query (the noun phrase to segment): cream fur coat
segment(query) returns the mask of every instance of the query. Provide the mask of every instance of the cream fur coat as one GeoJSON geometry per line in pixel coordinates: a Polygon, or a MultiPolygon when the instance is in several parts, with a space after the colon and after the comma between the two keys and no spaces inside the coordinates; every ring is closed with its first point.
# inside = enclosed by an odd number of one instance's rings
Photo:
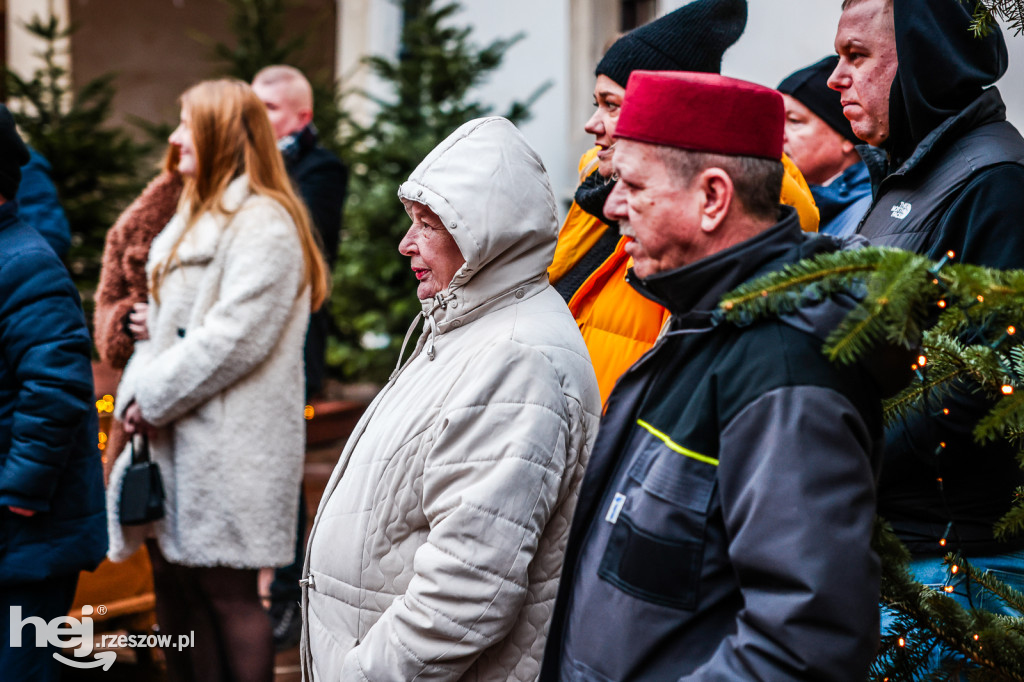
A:
{"type": "MultiPolygon", "coordinates": [[[[303,347],[310,306],[308,288],[304,285],[302,251],[297,231],[286,211],[273,200],[250,193],[246,175],[231,183],[222,200],[228,216],[202,215],[180,246],[177,259],[159,289],[159,303],[150,294],[149,341],[139,342],[125,370],[117,394],[116,416],[121,419],[128,404],[137,401],[145,420],[161,428],[151,443],[152,456],[161,468],[167,496],[165,519],[144,527],[123,527],[116,519],[122,476],[130,458],[127,448],[115,464],[108,489],[109,555],[114,561],[127,558],[147,535],[155,535],[167,559],[184,565],[247,568],[286,565],[292,561],[298,495],[305,449],[303,347]]],[[[186,224],[181,211],[152,243],[146,274],[167,257],[186,224]]]]}

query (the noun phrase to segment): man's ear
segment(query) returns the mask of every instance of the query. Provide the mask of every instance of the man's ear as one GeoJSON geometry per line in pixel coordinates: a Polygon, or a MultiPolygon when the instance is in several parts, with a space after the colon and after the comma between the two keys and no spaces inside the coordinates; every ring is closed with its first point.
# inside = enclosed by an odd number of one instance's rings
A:
{"type": "Polygon", "coordinates": [[[299,119],[302,124],[302,128],[308,126],[311,122],[313,118],[313,113],[311,109],[301,109],[297,114],[299,119]]]}
{"type": "Polygon", "coordinates": [[[729,212],[735,191],[732,179],[725,170],[713,166],[701,172],[697,179],[698,186],[702,195],[701,216],[701,230],[706,233],[713,233],[721,226],[729,212]]]}

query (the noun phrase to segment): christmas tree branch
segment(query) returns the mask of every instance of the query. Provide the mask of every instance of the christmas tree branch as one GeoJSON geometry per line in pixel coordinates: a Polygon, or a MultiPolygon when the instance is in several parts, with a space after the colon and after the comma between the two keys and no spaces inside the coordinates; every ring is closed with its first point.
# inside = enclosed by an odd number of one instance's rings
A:
{"type": "MultiPolygon", "coordinates": [[[[1014,502],[1009,512],[1002,518],[998,521],[994,528],[994,534],[997,539],[1005,541],[1020,536],[1024,531],[1024,487],[1018,487],[1014,494],[1014,502]]],[[[1024,453],[1018,453],[1018,459],[1024,458],[1024,453]]],[[[1024,614],[1024,608],[1020,610],[1024,614]]]]}
{"type": "Polygon", "coordinates": [[[1017,590],[1010,587],[1001,581],[995,578],[987,571],[979,571],[961,557],[951,553],[945,557],[944,562],[954,574],[965,573],[967,581],[974,581],[999,598],[1009,607],[1024,614],[1024,594],[1017,590]]]}

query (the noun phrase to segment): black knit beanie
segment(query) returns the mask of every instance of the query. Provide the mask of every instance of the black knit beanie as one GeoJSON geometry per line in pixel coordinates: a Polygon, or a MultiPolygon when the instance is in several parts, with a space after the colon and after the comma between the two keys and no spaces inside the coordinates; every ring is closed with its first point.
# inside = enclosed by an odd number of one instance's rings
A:
{"type": "Polygon", "coordinates": [[[827,87],[827,80],[838,64],[838,56],[833,55],[803,69],[796,71],[781,82],[777,89],[781,93],[791,96],[809,109],[843,137],[855,145],[864,143],[854,135],[849,120],[844,116],[840,93],[827,87]]]}
{"type": "Polygon", "coordinates": [[[594,75],[606,75],[621,86],[626,87],[629,76],[634,70],[666,70],[720,73],[722,57],[726,49],[735,43],[744,30],[747,19],[747,0],[697,0],[628,33],[615,42],[598,64],[594,75]]]}
{"type": "Polygon", "coordinates": [[[0,104],[0,194],[9,201],[14,199],[21,180],[21,167],[29,161],[29,151],[17,132],[13,117],[5,105],[0,104]]]}

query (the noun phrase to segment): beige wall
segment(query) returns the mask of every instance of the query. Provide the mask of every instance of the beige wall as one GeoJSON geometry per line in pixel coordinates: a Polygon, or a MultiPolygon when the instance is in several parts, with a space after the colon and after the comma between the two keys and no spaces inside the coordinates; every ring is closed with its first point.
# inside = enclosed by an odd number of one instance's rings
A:
{"type": "MultiPolygon", "coordinates": [[[[204,78],[222,75],[227,67],[213,58],[210,41],[234,42],[229,27],[230,10],[226,3],[213,0],[67,0],[71,19],[80,26],[72,41],[73,83],[77,88],[97,76],[112,71],[117,72],[115,109],[120,116],[133,115],[155,122],[173,122],[178,116],[177,97],[190,85],[204,78]]],[[[296,0],[286,26],[286,35],[306,35],[306,45],[295,64],[309,73],[334,79],[335,54],[336,0],[296,0]]]]}

